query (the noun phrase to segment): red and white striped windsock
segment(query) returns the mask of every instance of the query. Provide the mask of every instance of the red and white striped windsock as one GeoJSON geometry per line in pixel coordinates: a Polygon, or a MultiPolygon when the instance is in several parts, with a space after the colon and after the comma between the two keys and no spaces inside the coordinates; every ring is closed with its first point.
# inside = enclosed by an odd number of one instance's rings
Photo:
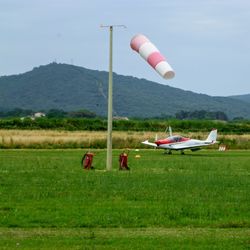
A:
{"type": "Polygon", "coordinates": [[[175,74],[172,68],[168,63],[164,57],[155,46],[155,45],[151,43],[149,39],[145,36],[141,34],[139,34],[134,36],[131,40],[130,44],[131,48],[137,52],[165,79],[169,79],[174,78],[175,74]]]}

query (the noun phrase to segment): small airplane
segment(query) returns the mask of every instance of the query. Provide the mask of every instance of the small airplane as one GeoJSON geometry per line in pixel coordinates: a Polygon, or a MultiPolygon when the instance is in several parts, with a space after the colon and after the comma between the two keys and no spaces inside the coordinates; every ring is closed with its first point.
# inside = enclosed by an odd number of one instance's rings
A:
{"type": "Polygon", "coordinates": [[[201,147],[206,146],[212,145],[216,143],[218,143],[218,141],[216,141],[217,137],[217,129],[213,129],[209,134],[206,140],[202,140],[187,138],[182,136],[176,135],[172,135],[172,130],[170,126],[169,129],[169,137],[168,137],[164,139],[156,139],[154,143],[147,140],[142,142],[143,144],[151,146],[162,149],[168,150],[168,154],[172,154],[172,150],[180,150],[182,155],[183,154],[185,149],[189,149],[192,151],[196,151],[201,149],[201,147]]]}

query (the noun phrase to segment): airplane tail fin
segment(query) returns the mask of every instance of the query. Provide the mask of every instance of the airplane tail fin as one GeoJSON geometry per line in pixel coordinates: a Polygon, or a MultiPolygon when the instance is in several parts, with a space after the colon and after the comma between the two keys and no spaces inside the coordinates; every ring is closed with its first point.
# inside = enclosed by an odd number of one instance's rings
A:
{"type": "Polygon", "coordinates": [[[206,140],[206,142],[216,143],[217,135],[217,129],[213,129],[208,136],[206,140]]]}

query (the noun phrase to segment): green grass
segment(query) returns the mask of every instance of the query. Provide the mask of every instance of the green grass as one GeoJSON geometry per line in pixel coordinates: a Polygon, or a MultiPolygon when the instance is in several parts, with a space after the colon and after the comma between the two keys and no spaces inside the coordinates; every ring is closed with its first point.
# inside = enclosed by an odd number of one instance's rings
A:
{"type": "Polygon", "coordinates": [[[63,228],[57,229],[8,229],[2,232],[2,237],[0,245],[2,249],[30,249],[233,249],[247,249],[250,230],[234,229],[218,229],[184,228],[149,228],[133,229],[114,228],[104,229],[100,228],[90,229],[80,229],[76,228],[72,229],[67,229],[63,228]]]}
{"type": "Polygon", "coordinates": [[[105,171],[105,151],[96,149],[94,161],[95,171],[84,171],[80,165],[81,157],[85,151],[79,150],[0,150],[0,249],[11,249],[19,247],[23,249],[177,249],[250,249],[250,151],[232,151],[220,152],[213,150],[205,150],[193,153],[188,152],[183,156],[177,152],[172,155],[165,155],[159,150],[142,150],[138,152],[131,151],[129,158],[130,173],[118,171],[118,156],[121,151],[113,150],[113,171],[109,172],[105,171]],[[141,158],[135,158],[135,154],[140,154],[141,158]]]}

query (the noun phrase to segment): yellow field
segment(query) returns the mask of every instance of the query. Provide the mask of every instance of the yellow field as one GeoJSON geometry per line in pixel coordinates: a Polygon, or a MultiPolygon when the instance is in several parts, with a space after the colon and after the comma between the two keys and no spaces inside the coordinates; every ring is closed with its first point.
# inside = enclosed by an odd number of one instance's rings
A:
{"type": "MultiPolygon", "coordinates": [[[[40,143],[52,143],[56,144],[74,142],[79,143],[84,142],[84,143],[88,142],[91,143],[97,140],[106,140],[106,132],[102,131],[67,131],[45,130],[0,130],[0,143],[5,145],[10,144],[19,144],[24,145],[40,143]]],[[[141,140],[152,137],[153,133],[149,132],[113,132],[113,138],[115,139],[132,140],[141,140]]]]}
{"type": "MultiPolygon", "coordinates": [[[[11,145],[15,145],[26,146],[38,144],[62,144],[75,143],[79,145],[83,145],[85,147],[89,147],[98,141],[103,143],[106,139],[106,131],[68,131],[46,130],[0,130],[0,144],[6,146],[11,145]]],[[[166,133],[144,132],[135,132],[113,131],[113,141],[119,142],[126,143],[128,148],[130,143],[139,143],[147,139],[154,141],[156,137],[158,138],[162,138],[166,137],[166,133]]],[[[230,134],[221,136],[219,134],[218,140],[223,139],[235,140],[242,142],[248,142],[250,139],[250,134],[240,135],[234,135],[230,134]]],[[[183,136],[200,139],[205,139],[209,133],[188,133],[183,136]]]]}

